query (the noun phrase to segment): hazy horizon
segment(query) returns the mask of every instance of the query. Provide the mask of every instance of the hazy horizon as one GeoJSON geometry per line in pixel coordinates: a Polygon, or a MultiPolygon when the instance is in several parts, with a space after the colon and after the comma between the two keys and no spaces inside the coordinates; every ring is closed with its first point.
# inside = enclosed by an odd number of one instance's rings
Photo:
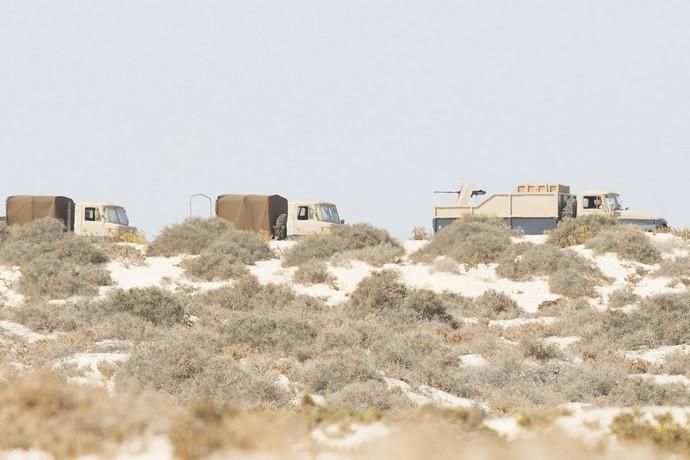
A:
{"type": "MultiPolygon", "coordinates": [[[[406,238],[415,224],[430,228],[432,204],[451,203],[455,197],[432,194],[434,190],[451,190],[468,181],[492,193],[510,191],[520,182],[568,183],[575,193],[589,189],[616,190],[631,209],[664,215],[672,226],[690,226],[685,175],[690,151],[690,41],[690,3],[678,1],[439,1],[407,3],[388,1],[302,1],[284,2],[180,1],[64,2],[0,0],[0,155],[3,174],[0,199],[19,194],[60,194],[79,200],[114,201],[127,207],[131,222],[152,237],[163,227],[186,218],[191,193],[278,193],[291,200],[326,200],[336,203],[347,222],[369,222],[406,238]]],[[[205,202],[195,202],[196,214],[204,214],[205,202]]]]}

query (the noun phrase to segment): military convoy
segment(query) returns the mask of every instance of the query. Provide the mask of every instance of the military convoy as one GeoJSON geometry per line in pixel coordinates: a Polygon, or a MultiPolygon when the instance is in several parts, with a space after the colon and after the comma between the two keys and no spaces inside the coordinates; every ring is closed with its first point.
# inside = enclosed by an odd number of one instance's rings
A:
{"type": "Polygon", "coordinates": [[[275,239],[282,240],[288,237],[325,233],[344,223],[340,218],[337,208],[334,204],[326,202],[289,202],[285,198],[279,195],[249,195],[225,194],[217,197],[216,202],[216,216],[231,222],[236,228],[254,231],[258,233],[266,239],[275,239]]]}
{"type": "Polygon", "coordinates": [[[21,225],[41,218],[50,217],[60,220],[68,231],[72,231],[76,234],[91,237],[116,239],[127,233],[138,231],[135,227],[130,226],[125,208],[119,205],[103,202],[80,202],[76,203],[70,198],[63,196],[38,196],[22,195],[22,196],[9,196],[6,201],[6,213],[5,220],[7,225],[21,225]]]}
{"type": "Polygon", "coordinates": [[[555,228],[559,221],[565,218],[575,218],[588,215],[603,215],[615,218],[622,224],[636,225],[648,231],[668,226],[666,220],[660,217],[631,211],[623,207],[618,193],[602,191],[581,193],[577,195],[571,194],[569,186],[560,184],[519,184],[514,192],[490,194],[486,199],[474,204],[471,203],[473,197],[485,195],[485,191],[475,189],[473,185],[465,184],[457,192],[457,199],[455,205],[445,206],[434,206],[432,229],[436,233],[459,217],[470,215],[481,216],[493,216],[501,218],[512,228],[520,228],[526,236],[542,234],[547,230],[555,228]]]}

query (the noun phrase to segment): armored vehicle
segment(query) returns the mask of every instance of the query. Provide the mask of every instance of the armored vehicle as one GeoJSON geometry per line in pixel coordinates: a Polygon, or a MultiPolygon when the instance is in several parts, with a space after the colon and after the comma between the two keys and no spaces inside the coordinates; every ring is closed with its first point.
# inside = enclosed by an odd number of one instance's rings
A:
{"type": "Polygon", "coordinates": [[[455,204],[450,206],[435,206],[432,225],[435,233],[458,218],[467,215],[495,216],[501,218],[512,228],[519,228],[527,235],[543,234],[545,230],[553,229],[561,219],[596,214],[611,216],[623,224],[637,225],[648,231],[667,226],[666,220],[660,217],[631,211],[623,207],[618,193],[605,191],[584,193],[577,195],[571,194],[570,186],[559,184],[519,184],[514,192],[492,194],[480,202],[471,205],[471,199],[475,196],[486,194],[483,190],[475,190],[472,185],[465,184],[456,192],[458,196],[455,204]]]}

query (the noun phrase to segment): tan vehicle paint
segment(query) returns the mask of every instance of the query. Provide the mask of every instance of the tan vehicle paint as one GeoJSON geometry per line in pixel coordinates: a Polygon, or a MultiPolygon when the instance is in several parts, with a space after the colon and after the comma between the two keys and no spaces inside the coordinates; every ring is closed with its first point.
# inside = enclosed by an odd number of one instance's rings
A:
{"type": "Polygon", "coordinates": [[[313,234],[326,233],[330,232],[334,228],[343,225],[344,221],[340,219],[339,213],[335,204],[327,202],[289,202],[288,211],[287,232],[288,236],[300,236],[313,234]]]}
{"type": "Polygon", "coordinates": [[[472,184],[466,184],[460,187],[455,205],[449,206],[434,206],[433,225],[434,232],[437,232],[457,218],[466,215],[494,216],[504,219],[511,228],[521,228],[525,234],[542,234],[546,230],[554,228],[562,218],[596,214],[612,216],[621,223],[637,225],[647,230],[653,230],[667,225],[663,218],[631,211],[621,206],[619,195],[614,192],[598,192],[582,193],[576,196],[570,193],[570,186],[559,184],[524,184],[518,185],[515,192],[490,194],[486,199],[471,205],[471,198],[476,192],[472,184]]]}

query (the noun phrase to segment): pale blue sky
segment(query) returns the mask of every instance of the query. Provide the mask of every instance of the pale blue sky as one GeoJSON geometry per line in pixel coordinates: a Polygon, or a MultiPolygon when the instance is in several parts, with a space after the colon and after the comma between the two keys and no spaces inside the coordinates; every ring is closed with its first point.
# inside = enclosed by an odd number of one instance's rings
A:
{"type": "Polygon", "coordinates": [[[127,206],[132,222],[152,237],[164,226],[184,219],[191,193],[279,193],[292,200],[324,199],[336,202],[347,221],[368,221],[404,238],[415,224],[430,225],[432,204],[452,201],[452,197],[433,195],[432,190],[453,188],[467,180],[490,191],[511,191],[517,182],[566,182],[576,191],[590,188],[618,190],[631,208],[664,214],[672,225],[690,225],[688,172],[690,149],[690,1],[591,0],[453,1],[199,1],[64,1],[0,0],[0,201],[10,194],[64,194],[78,200],[111,200],[127,206]]]}

